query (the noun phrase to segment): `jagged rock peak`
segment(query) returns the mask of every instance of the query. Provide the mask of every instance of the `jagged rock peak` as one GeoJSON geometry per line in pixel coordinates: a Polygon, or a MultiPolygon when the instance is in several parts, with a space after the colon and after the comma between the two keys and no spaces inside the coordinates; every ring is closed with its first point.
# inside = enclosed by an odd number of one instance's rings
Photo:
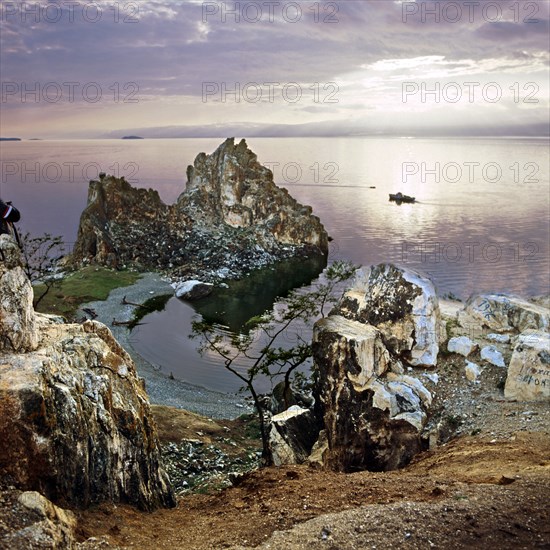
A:
{"type": "Polygon", "coordinates": [[[290,196],[287,190],[274,184],[272,171],[258,163],[257,155],[249,149],[244,138],[236,146],[233,138],[229,138],[210,155],[202,153],[197,156],[193,166],[188,167],[186,192],[179,197],[178,201],[186,204],[191,202],[200,207],[204,217],[217,220],[233,227],[249,227],[255,225],[271,233],[279,242],[291,244],[307,244],[317,247],[326,253],[328,246],[328,236],[318,218],[312,215],[311,207],[302,205],[290,196]]]}
{"type": "Polygon", "coordinates": [[[238,278],[253,269],[266,266],[279,260],[310,252],[325,256],[328,250],[328,236],[319,219],[313,215],[311,207],[299,204],[287,191],[274,185],[272,172],[260,164],[243,139],[237,146],[232,138],[227,140],[211,155],[200,153],[187,171],[187,186],[174,205],[165,205],[155,191],[132,188],[126,181],[104,176],[99,180],[90,182],[88,205],[82,214],[77,240],[72,258],[77,265],[91,261],[113,267],[132,264],[151,269],[166,270],[179,277],[204,279],[204,272],[214,273],[222,269],[229,270],[231,278],[238,278]]]}

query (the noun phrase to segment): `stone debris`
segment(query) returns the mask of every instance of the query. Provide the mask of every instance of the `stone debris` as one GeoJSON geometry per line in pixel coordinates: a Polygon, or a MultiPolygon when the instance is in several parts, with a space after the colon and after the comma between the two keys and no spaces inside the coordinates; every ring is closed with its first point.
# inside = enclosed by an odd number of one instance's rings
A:
{"type": "Polygon", "coordinates": [[[490,345],[482,348],[480,353],[481,359],[482,359],[498,367],[506,368],[506,365],[502,354],[494,345],[490,345]]]}
{"type": "Polygon", "coordinates": [[[509,343],[510,341],[510,335],[508,334],[502,334],[490,333],[486,335],[486,339],[492,341],[503,344],[509,343]]]}
{"type": "Polygon", "coordinates": [[[467,379],[472,382],[476,382],[478,378],[481,373],[481,369],[480,366],[475,363],[468,361],[466,361],[465,374],[467,379]]]}
{"type": "Polygon", "coordinates": [[[448,351],[452,353],[457,353],[464,356],[464,357],[468,357],[472,352],[478,348],[478,345],[469,338],[464,336],[450,338],[447,347],[448,351]]]}
{"type": "MultiPolygon", "coordinates": [[[[243,456],[230,456],[214,444],[206,444],[201,441],[186,440],[179,443],[170,442],[162,446],[163,463],[174,491],[179,495],[195,492],[203,487],[213,487],[221,488],[231,486],[235,479],[247,472],[257,469],[260,464],[261,452],[249,451],[243,456]]],[[[231,444],[229,438],[223,438],[220,443],[231,444]]]]}

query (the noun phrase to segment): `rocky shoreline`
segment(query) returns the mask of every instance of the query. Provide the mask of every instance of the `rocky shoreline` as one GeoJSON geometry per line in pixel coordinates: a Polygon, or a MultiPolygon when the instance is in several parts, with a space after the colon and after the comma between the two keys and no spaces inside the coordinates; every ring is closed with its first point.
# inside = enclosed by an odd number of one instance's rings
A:
{"type": "Polygon", "coordinates": [[[251,412],[250,406],[242,396],[217,392],[176,379],[171,378],[165,374],[156,366],[145,360],[132,346],[131,331],[125,325],[113,325],[113,318],[120,322],[128,322],[134,317],[135,306],[121,304],[125,296],[129,302],[142,303],[152,297],[175,293],[174,289],[165,277],[157,273],[145,273],[134,285],[113,290],[107,300],[88,303],[81,306],[81,315],[85,316],[84,308],[93,310],[97,315],[97,320],[108,326],[117,340],[131,356],[135,363],[139,374],[145,380],[146,390],[152,404],[164,405],[186,410],[213,418],[235,418],[245,413],[251,412]]]}

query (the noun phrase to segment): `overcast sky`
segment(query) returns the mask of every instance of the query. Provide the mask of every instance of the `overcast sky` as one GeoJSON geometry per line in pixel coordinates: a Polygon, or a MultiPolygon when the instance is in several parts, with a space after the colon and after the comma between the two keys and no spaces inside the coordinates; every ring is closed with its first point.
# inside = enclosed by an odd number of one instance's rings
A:
{"type": "Polygon", "coordinates": [[[1,2],[1,137],[56,138],[119,137],[128,134],[156,137],[188,136],[225,137],[232,134],[248,136],[393,134],[398,135],[548,135],[549,91],[549,2],[500,0],[409,2],[386,0],[234,2],[170,1],[102,1],[95,4],[76,0],[1,2]]]}

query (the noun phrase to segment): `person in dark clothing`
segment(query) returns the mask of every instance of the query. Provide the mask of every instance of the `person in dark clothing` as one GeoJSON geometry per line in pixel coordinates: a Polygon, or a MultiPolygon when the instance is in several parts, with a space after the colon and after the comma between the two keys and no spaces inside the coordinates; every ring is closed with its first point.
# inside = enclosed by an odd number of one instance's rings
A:
{"type": "Polygon", "coordinates": [[[12,206],[10,202],[4,203],[0,197],[0,234],[4,233],[11,234],[9,227],[9,224],[18,222],[20,219],[20,213],[16,208],[12,206]]]}

